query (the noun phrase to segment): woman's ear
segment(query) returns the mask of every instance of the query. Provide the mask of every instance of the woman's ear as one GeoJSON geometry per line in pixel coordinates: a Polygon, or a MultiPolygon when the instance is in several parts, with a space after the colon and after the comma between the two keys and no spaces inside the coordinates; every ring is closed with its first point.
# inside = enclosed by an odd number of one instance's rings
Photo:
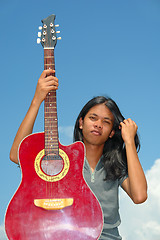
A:
{"type": "Polygon", "coordinates": [[[114,136],[115,132],[115,130],[112,130],[109,136],[109,138],[112,138],[114,136]]]}
{"type": "Polygon", "coordinates": [[[79,120],[79,128],[82,129],[83,129],[83,123],[82,116],[79,120]]]}

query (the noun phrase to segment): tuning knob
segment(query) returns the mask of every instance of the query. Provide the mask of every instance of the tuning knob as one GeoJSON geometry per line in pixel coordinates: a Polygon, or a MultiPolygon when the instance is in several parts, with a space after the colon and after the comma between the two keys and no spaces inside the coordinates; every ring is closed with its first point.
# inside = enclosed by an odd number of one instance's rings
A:
{"type": "Polygon", "coordinates": [[[56,38],[59,40],[61,40],[61,37],[56,38]]]}
{"type": "Polygon", "coordinates": [[[41,40],[40,38],[37,38],[37,44],[40,44],[41,40]]]}
{"type": "Polygon", "coordinates": [[[56,33],[60,33],[60,31],[56,31],[56,33]]]}
{"type": "Polygon", "coordinates": [[[56,25],[55,26],[55,27],[59,27],[59,24],[58,24],[56,25]]]}
{"type": "Polygon", "coordinates": [[[51,32],[53,34],[56,32],[52,29],[51,32]]]}
{"type": "Polygon", "coordinates": [[[42,30],[42,26],[39,26],[39,30],[42,30]]]}

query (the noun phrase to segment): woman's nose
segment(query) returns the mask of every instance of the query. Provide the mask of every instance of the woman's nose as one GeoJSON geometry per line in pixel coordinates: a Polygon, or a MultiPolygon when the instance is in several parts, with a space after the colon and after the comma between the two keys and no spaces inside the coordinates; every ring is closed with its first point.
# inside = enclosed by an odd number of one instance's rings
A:
{"type": "Polygon", "coordinates": [[[95,127],[100,128],[104,127],[103,126],[102,122],[100,120],[95,122],[95,127]]]}

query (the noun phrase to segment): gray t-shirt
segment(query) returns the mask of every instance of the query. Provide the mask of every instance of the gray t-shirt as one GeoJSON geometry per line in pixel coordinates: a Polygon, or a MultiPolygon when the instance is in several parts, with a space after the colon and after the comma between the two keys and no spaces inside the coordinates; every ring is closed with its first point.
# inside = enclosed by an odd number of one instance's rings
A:
{"type": "Polygon", "coordinates": [[[84,177],[87,183],[98,199],[101,205],[103,213],[104,219],[104,224],[102,233],[99,239],[100,240],[118,240],[122,239],[119,234],[118,232],[118,228],[117,228],[120,224],[119,206],[118,189],[119,187],[127,177],[127,175],[119,180],[113,181],[109,181],[111,180],[104,181],[104,180],[106,176],[106,172],[104,168],[102,158],[99,161],[94,171],[93,173],[86,158],[85,159],[83,173],[84,173],[84,177]]]}

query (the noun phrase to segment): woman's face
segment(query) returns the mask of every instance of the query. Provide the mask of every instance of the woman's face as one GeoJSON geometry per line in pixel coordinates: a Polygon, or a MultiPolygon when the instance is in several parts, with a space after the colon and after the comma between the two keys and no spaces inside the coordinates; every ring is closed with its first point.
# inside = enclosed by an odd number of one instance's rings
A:
{"type": "Polygon", "coordinates": [[[111,138],[114,134],[113,126],[114,120],[113,114],[111,112],[106,106],[105,104],[98,104],[90,109],[86,115],[83,120],[80,117],[79,124],[79,128],[82,129],[83,139],[84,144],[99,145],[104,145],[106,141],[109,137],[111,138]]]}

